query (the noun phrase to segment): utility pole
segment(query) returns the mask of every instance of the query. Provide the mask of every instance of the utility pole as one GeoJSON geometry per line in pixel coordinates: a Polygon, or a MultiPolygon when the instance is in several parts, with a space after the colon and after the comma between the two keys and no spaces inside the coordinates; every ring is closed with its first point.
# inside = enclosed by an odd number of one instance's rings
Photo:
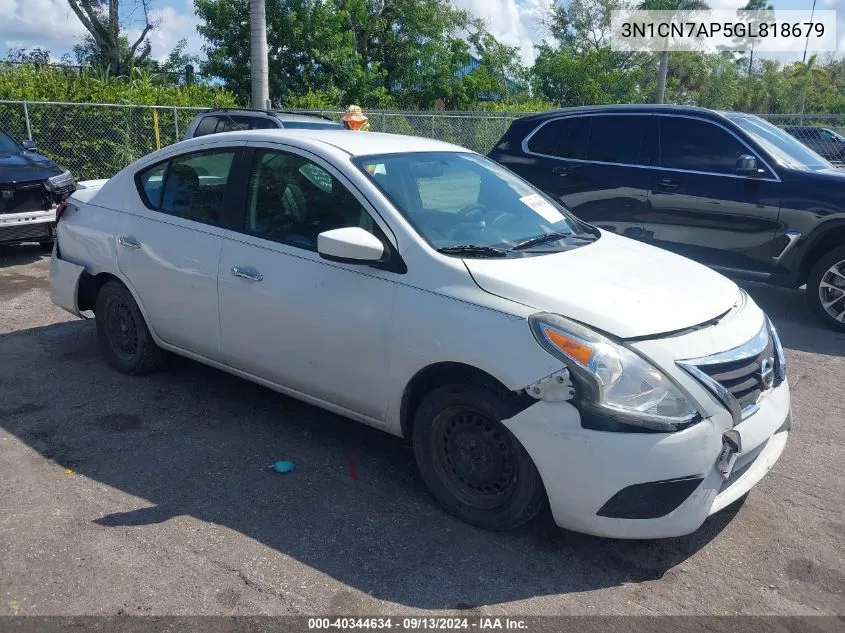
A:
{"type": "MultiPolygon", "coordinates": [[[[812,31],[808,31],[807,39],[806,39],[804,52],[803,55],[802,63],[806,63],[807,51],[810,35],[812,31]]],[[[816,0],[813,0],[812,10],[811,11],[810,22],[812,22],[813,17],[816,4],[816,0]]]]}
{"type": "Polygon", "coordinates": [[[266,26],[265,0],[249,0],[251,33],[251,93],[252,107],[258,109],[270,109],[269,95],[268,56],[266,26]]]}

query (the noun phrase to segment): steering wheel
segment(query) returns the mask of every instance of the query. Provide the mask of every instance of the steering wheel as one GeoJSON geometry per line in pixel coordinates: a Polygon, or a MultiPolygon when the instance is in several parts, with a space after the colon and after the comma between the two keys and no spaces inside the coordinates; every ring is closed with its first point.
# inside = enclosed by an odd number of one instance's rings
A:
{"type": "Polygon", "coordinates": [[[478,215],[485,215],[488,211],[487,207],[480,203],[472,203],[460,209],[456,214],[458,216],[465,220],[470,219],[478,215]]]}
{"type": "Polygon", "coordinates": [[[493,219],[490,223],[490,227],[499,227],[506,224],[511,221],[516,220],[517,218],[516,214],[508,212],[502,212],[493,219]]]}

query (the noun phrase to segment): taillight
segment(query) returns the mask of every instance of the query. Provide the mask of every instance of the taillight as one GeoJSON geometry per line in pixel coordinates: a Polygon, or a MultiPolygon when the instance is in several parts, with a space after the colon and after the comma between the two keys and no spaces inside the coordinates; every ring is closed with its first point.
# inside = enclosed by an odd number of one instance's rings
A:
{"type": "Polygon", "coordinates": [[[60,203],[59,203],[56,208],[56,219],[57,223],[60,220],[63,213],[69,204],[65,201],[60,203]]]}

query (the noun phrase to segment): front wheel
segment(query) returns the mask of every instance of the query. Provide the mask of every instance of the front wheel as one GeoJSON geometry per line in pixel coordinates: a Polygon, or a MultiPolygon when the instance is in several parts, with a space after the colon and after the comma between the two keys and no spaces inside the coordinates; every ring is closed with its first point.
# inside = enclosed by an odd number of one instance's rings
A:
{"type": "Polygon", "coordinates": [[[845,246],[834,249],[824,255],[813,267],[808,277],[806,291],[810,305],[817,317],[830,328],[840,331],[845,331],[845,246]]]}
{"type": "Polygon", "coordinates": [[[488,530],[506,530],[514,528],[532,519],[543,507],[546,497],[541,478],[529,455],[519,442],[500,421],[511,416],[502,396],[493,389],[479,386],[454,384],[436,388],[424,397],[415,415],[412,438],[414,453],[422,478],[433,495],[445,509],[465,522],[488,530]]]}
{"type": "Polygon", "coordinates": [[[157,346],[151,335],[138,306],[129,290],[119,281],[109,281],[102,286],[97,295],[95,311],[97,330],[102,350],[109,364],[120,371],[130,375],[140,375],[155,371],[163,367],[167,360],[169,353],[157,346]]]}

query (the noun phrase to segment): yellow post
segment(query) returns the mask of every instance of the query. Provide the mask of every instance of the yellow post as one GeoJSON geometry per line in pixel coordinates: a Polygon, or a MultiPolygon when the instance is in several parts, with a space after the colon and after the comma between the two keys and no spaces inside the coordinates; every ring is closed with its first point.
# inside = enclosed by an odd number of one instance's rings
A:
{"type": "Polygon", "coordinates": [[[159,124],[159,119],[157,109],[152,108],[153,122],[154,130],[156,145],[156,149],[161,149],[160,135],[159,124]]]}

